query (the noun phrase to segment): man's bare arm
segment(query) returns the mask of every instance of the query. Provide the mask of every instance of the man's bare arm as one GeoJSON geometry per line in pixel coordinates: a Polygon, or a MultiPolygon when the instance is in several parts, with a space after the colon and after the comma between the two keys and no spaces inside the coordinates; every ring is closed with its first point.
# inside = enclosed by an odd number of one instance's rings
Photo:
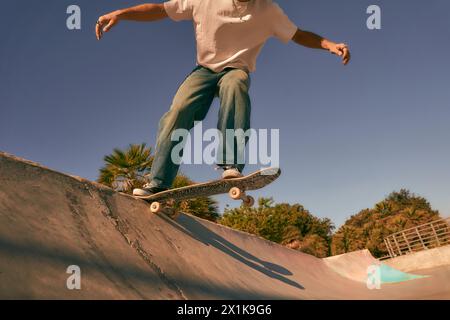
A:
{"type": "Polygon", "coordinates": [[[309,48],[320,49],[326,50],[341,57],[344,65],[348,64],[351,58],[350,52],[347,45],[343,43],[335,43],[309,31],[305,31],[298,29],[292,39],[295,43],[309,48]]]}
{"type": "Polygon", "coordinates": [[[149,3],[114,11],[98,18],[95,29],[97,40],[100,40],[104,32],[107,32],[115,25],[121,20],[146,21],[154,21],[163,19],[167,17],[167,14],[164,8],[164,4],[155,4],[149,3]]]}

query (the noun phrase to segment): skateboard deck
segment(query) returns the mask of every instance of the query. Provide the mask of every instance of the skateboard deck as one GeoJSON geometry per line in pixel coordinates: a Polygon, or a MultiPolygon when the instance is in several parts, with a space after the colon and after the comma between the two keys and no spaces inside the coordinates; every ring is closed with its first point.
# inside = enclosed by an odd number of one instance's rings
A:
{"type": "Polygon", "coordinates": [[[280,168],[266,168],[239,178],[225,179],[216,180],[168,190],[155,194],[149,196],[137,197],[151,203],[151,211],[155,213],[159,212],[162,208],[162,204],[169,201],[173,201],[190,199],[202,196],[210,196],[228,193],[232,199],[238,200],[241,199],[245,205],[252,206],[255,200],[250,196],[246,195],[245,191],[261,189],[275,180],[280,176],[281,172],[280,168]]]}

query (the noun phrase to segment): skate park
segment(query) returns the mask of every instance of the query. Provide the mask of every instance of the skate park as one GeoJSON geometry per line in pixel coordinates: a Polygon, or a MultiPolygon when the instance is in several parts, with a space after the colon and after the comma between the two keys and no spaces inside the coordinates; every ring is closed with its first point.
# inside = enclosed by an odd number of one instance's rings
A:
{"type": "Polygon", "coordinates": [[[450,246],[444,246],[380,261],[372,257],[369,251],[363,250],[322,259],[276,244],[261,238],[182,213],[172,219],[162,214],[151,214],[147,203],[88,180],[54,171],[39,164],[0,152],[0,299],[376,299],[450,299],[450,246]],[[67,286],[68,267],[76,265],[81,269],[81,290],[69,290],[67,286]],[[374,265],[380,267],[382,277],[380,289],[369,289],[367,285],[367,268],[374,265]]]}

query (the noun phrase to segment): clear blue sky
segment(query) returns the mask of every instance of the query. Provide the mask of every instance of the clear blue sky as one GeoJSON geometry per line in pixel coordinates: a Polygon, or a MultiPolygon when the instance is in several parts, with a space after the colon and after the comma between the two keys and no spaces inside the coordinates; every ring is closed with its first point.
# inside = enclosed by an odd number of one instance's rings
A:
{"type": "MultiPolygon", "coordinates": [[[[253,74],[251,93],[253,103],[252,126],[256,128],[280,128],[282,177],[275,183],[254,195],[273,196],[276,201],[299,202],[317,216],[330,218],[339,226],[351,215],[380,201],[391,191],[406,188],[425,197],[446,217],[450,214],[450,91],[449,83],[450,21],[450,2],[446,0],[413,1],[321,0],[278,0],[279,4],[300,28],[316,32],[336,41],[346,41],[352,49],[353,59],[349,67],[343,67],[337,58],[326,53],[300,47],[294,44],[284,45],[274,39],[268,42],[258,61],[257,71],[253,74]],[[382,7],[382,30],[372,32],[366,28],[366,9],[372,3],[382,7]]],[[[196,64],[192,23],[166,21],[155,23],[122,22],[100,42],[95,41],[93,29],[97,16],[117,8],[141,3],[140,1],[48,0],[42,1],[2,0],[2,18],[0,24],[0,149],[41,163],[54,169],[95,180],[104,155],[110,153],[114,147],[125,147],[130,143],[154,143],[158,120],[167,109],[178,85],[196,64]],[[65,27],[66,7],[77,3],[82,9],[82,31],[70,31],[65,27]]],[[[183,166],[182,171],[198,181],[215,178],[218,173],[208,166],[183,166]]],[[[204,125],[214,127],[217,115],[217,108],[212,108],[204,125]]],[[[222,206],[233,201],[220,196],[222,206]]]]}

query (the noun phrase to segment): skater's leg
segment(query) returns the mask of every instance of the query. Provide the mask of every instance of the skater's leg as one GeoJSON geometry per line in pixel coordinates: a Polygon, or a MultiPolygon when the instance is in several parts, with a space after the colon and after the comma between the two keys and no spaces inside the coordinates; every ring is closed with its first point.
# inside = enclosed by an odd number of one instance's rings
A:
{"type": "Polygon", "coordinates": [[[244,160],[245,145],[249,137],[239,137],[227,142],[226,135],[226,129],[234,129],[232,130],[242,129],[245,133],[250,127],[250,122],[251,104],[249,95],[250,79],[248,72],[238,69],[231,69],[222,76],[219,82],[220,109],[219,113],[218,128],[221,132],[223,137],[223,145],[222,152],[219,156],[218,165],[230,165],[237,168],[241,173],[245,165],[244,160]]]}
{"type": "Polygon", "coordinates": [[[218,79],[217,74],[203,67],[198,67],[188,76],[179,88],[174,98],[169,111],[161,118],[158,132],[155,155],[150,176],[150,187],[170,188],[177,173],[179,165],[173,162],[171,157],[172,149],[180,142],[171,140],[172,133],[178,129],[183,129],[190,130],[193,126],[195,121],[199,121],[203,120],[214,98],[218,79]]]}

